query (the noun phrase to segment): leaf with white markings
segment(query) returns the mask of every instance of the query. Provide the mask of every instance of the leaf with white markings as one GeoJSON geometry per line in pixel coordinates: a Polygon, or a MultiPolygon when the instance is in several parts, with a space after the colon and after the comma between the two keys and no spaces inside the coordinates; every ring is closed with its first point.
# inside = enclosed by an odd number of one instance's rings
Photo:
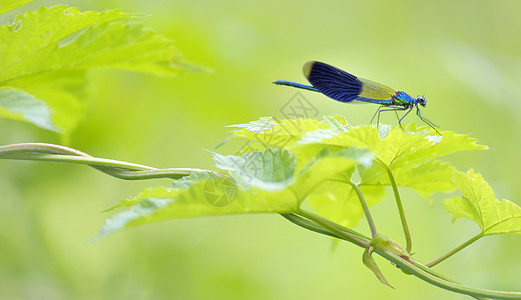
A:
{"type": "MultiPolygon", "coordinates": [[[[240,156],[213,154],[217,167],[226,171],[226,175],[219,176],[212,173],[196,173],[175,181],[173,187],[160,187],[144,189],[138,196],[126,200],[111,209],[124,208],[123,212],[117,213],[106,221],[99,234],[105,235],[128,227],[170,219],[212,215],[224,215],[244,213],[297,213],[302,202],[313,198],[322,193],[318,188],[330,179],[340,174],[351,174],[357,164],[370,164],[372,156],[365,151],[355,149],[334,153],[324,152],[313,162],[300,171],[295,170],[295,155],[286,150],[268,149],[266,151],[247,153],[240,156]]],[[[332,212],[317,210],[325,217],[341,220],[345,224],[356,224],[362,215],[355,199],[349,198],[350,189],[342,188],[328,192],[333,198],[344,199],[354,203],[355,209],[332,212]]]]}

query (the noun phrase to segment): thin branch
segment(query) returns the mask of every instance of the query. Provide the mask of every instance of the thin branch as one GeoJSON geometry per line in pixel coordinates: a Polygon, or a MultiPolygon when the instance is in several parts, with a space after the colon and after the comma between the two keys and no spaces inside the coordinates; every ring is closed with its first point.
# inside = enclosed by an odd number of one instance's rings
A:
{"type": "Polygon", "coordinates": [[[438,287],[454,292],[467,295],[478,298],[481,297],[497,299],[521,299],[521,293],[517,292],[511,292],[490,290],[474,288],[466,286],[432,273],[429,269],[424,266],[420,267],[418,262],[412,263],[396,254],[377,247],[374,252],[375,252],[398,266],[402,270],[407,273],[415,276],[420,279],[438,287]]]}
{"type": "Polygon", "coordinates": [[[371,236],[374,238],[377,234],[377,230],[373,219],[366,202],[360,189],[358,184],[354,183],[348,179],[344,180],[332,179],[330,180],[333,181],[342,183],[350,185],[356,193],[363,210],[371,232],[371,236]]]}
{"type": "Polygon", "coordinates": [[[228,176],[225,174],[209,170],[190,168],[177,168],[159,169],[143,165],[109,159],[97,158],[76,149],[58,145],[42,143],[24,143],[22,144],[16,144],[0,146],[0,159],[36,160],[43,161],[49,161],[82,164],[88,165],[111,176],[121,179],[130,180],[139,180],[157,178],[165,178],[178,179],[194,172],[211,172],[218,176],[228,176]]]}
{"type": "MultiPolygon", "coordinates": [[[[413,275],[421,280],[438,287],[444,289],[457,293],[468,295],[477,299],[483,299],[487,298],[498,299],[521,299],[521,293],[517,292],[498,291],[492,290],[474,288],[463,285],[445,276],[438,273],[424,265],[408,257],[402,257],[391,249],[376,247],[374,252],[391,262],[401,269],[404,273],[413,275]]],[[[331,224],[332,222],[306,211],[302,211],[298,213],[307,219],[292,214],[282,215],[287,219],[296,224],[307,229],[330,236],[352,242],[361,247],[371,246],[361,241],[356,242],[352,240],[353,236],[349,234],[342,233],[342,230],[336,228],[331,224]],[[322,226],[325,228],[320,228],[322,226]]]]}
{"type": "MultiPolygon", "coordinates": [[[[33,143],[0,146],[0,159],[13,159],[36,160],[54,161],[72,163],[85,164],[115,177],[127,179],[141,179],[165,177],[170,178],[177,178],[188,175],[192,172],[213,172],[208,170],[196,169],[158,169],[142,165],[107,159],[96,158],[75,149],[57,145],[33,143]]],[[[476,297],[483,297],[499,299],[521,299],[521,293],[478,289],[464,286],[436,273],[432,270],[416,262],[402,257],[391,251],[377,247],[375,252],[398,266],[403,271],[429,283],[447,290],[476,297]]],[[[353,230],[346,228],[310,212],[301,210],[295,215],[283,215],[287,219],[300,226],[313,231],[346,240],[366,249],[371,246],[369,238],[353,230]]],[[[451,256],[480,238],[482,234],[479,234],[434,262],[428,264],[432,266],[451,256]]],[[[401,215],[405,231],[406,225],[403,210],[394,178],[389,168],[387,168],[401,215]]],[[[408,240],[408,251],[410,251],[410,234],[408,240]]],[[[227,176],[221,173],[214,172],[219,175],[227,176]]]]}
{"type": "Polygon", "coordinates": [[[366,202],[360,189],[358,184],[352,183],[354,182],[349,181],[349,182],[355,191],[357,195],[364,212],[365,216],[371,231],[371,234],[373,238],[377,235],[377,230],[373,219],[366,202]]]}
{"type": "Polygon", "coordinates": [[[483,237],[483,233],[479,233],[479,234],[473,237],[459,246],[452,250],[435,260],[426,264],[426,266],[431,267],[432,267],[436,265],[447,259],[458,252],[475,242],[482,237],[483,237]]]}
{"type": "Polygon", "coordinates": [[[325,235],[336,238],[343,239],[343,237],[332,231],[326,229],[309,220],[292,213],[290,214],[279,214],[283,217],[289,221],[301,227],[317,233],[325,235]]]}
{"type": "Polygon", "coordinates": [[[339,225],[330,221],[310,212],[304,210],[300,210],[297,214],[323,227],[339,236],[340,238],[350,242],[363,248],[367,248],[370,246],[369,239],[364,240],[359,237],[360,233],[349,229],[345,231],[339,228],[339,225]]]}
{"type": "Polygon", "coordinates": [[[390,180],[390,181],[396,201],[397,206],[399,213],[400,218],[406,241],[406,248],[407,252],[411,253],[412,249],[412,241],[410,231],[407,223],[403,206],[396,182],[390,167],[386,166],[387,165],[382,164],[386,171],[390,180]]]}

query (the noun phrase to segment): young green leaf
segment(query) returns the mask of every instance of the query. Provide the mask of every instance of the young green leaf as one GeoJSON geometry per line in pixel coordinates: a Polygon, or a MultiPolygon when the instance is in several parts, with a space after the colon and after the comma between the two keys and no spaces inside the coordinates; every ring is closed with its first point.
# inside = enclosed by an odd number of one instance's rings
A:
{"type": "MultiPolygon", "coordinates": [[[[50,121],[56,130],[67,133],[67,130],[73,128],[78,124],[86,110],[86,105],[83,101],[85,94],[86,70],[72,70],[68,71],[64,71],[48,72],[22,78],[16,81],[17,88],[26,92],[32,95],[38,99],[45,99],[45,105],[47,105],[52,113],[50,121]]],[[[39,125],[33,122],[35,125],[39,125]]]]}
{"type": "Polygon", "coordinates": [[[269,191],[253,188],[245,190],[236,184],[234,180],[229,177],[221,177],[211,173],[194,174],[179,180],[170,188],[165,187],[147,188],[135,197],[124,201],[114,208],[127,208],[127,210],[116,214],[106,220],[100,231],[100,237],[128,227],[172,219],[216,215],[224,215],[244,213],[290,213],[297,212],[299,204],[293,193],[287,189],[279,191],[269,191]]]}
{"type": "Polygon", "coordinates": [[[3,0],[1,1],[0,10],[0,14],[3,14],[14,9],[15,9],[28,3],[33,1],[35,0],[3,0]]]}
{"type": "Polygon", "coordinates": [[[284,148],[290,148],[295,143],[300,140],[301,136],[305,135],[307,132],[319,129],[329,129],[330,127],[326,124],[313,119],[278,120],[274,120],[273,118],[263,117],[259,121],[255,121],[245,124],[230,125],[229,127],[241,128],[242,129],[233,131],[233,137],[239,137],[248,139],[262,144],[265,148],[269,147],[284,148]]]}
{"type": "Polygon", "coordinates": [[[323,123],[315,120],[289,120],[275,121],[268,117],[248,124],[232,125],[243,129],[235,132],[233,136],[246,138],[252,141],[257,141],[265,147],[276,147],[289,149],[296,154],[297,160],[296,170],[300,170],[315,159],[318,154],[326,148],[335,149],[342,149],[354,147],[367,149],[374,154],[378,163],[369,168],[361,168],[361,186],[391,185],[386,168],[390,168],[395,175],[398,185],[413,188],[421,194],[426,197],[438,191],[446,192],[454,190],[454,184],[448,178],[452,177],[455,169],[448,164],[432,160],[438,157],[463,150],[470,150],[487,149],[486,146],[478,145],[476,140],[469,137],[451,132],[443,132],[443,136],[433,135],[431,130],[427,127],[417,128],[412,124],[407,127],[405,133],[401,128],[382,125],[378,128],[374,126],[364,126],[356,127],[350,126],[344,118],[336,116],[324,118],[323,123]]]}
{"type": "Polygon", "coordinates": [[[55,50],[71,41],[66,39],[73,34],[98,24],[134,16],[130,14],[125,14],[117,10],[111,10],[103,12],[80,12],[79,9],[65,6],[56,6],[51,8],[41,7],[36,11],[32,11],[16,16],[15,20],[9,25],[0,26],[0,54],[0,83],[4,84],[10,80],[31,75],[36,71],[55,70],[60,66],[53,68],[54,64],[49,65],[46,60],[48,55],[54,55],[55,50]]]}
{"type": "Polygon", "coordinates": [[[408,125],[405,132],[399,127],[382,126],[382,131],[375,126],[366,126],[352,127],[342,117],[334,116],[324,117],[324,122],[310,119],[306,119],[274,121],[270,118],[266,118],[246,124],[232,125],[232,127],[238,127],[243,129],[234,132],[234,136],[256,140],[268,146],[292,149],[311,144],[319,144],[324,148],[330,146],[346,148],[355,147],[369,149],[383,165],[395,167],[404,164],[418,164],[441,156],[460,151],[468,150],[487,149],[486,146],[478,145],[476,140],[465,135],[457,134],[453,132],[443,132],[443,136],[433,135],[431,130],[426,127],[416,128],[414,124],[408,125]]]}
{"type": "Polygon", "coordinates": [[[172,41],[138,24],[115,22],[109,22],[90,27],[71,42],[61,46],[50,55],[46,57],[45,62],[32,69],[46,71],[51,67],[63,69],[115,68],[125,70],[144,72],[159,75],[169,76],[177,74],[190,66],[181,59],[180,53],[174,46],[172,41]]]}
{"type": "Polygon", "coordinates": [[[454,177],[454,181],[463,194],[463,197],[454,197],[445,201],[444,205],[448,212],[454,214],[453,222],[460,217],[464,217],[476,222],[481,229],[483,235],[488,235],[508,233],[521,233],[521,207],[514,203],[507,200],[498,200],[495,196],[491,188],[479,173],[475,173],[471,168],[467,173],[457,172],[454,177]]]}
{"type": "Polygon", "coordinates": [[[80,100],[85,93],[83,89],[85,85],[84,75],[86,70],[97,68],[113,68],[143,72],[159,75],[173,75],[191,67],[181,59],[179,51],[175,48],[172,41],[136,24],[113,22],[135,16],[135,14],[125,14],[116,10],[100,12],[81,12],[77,9],[64,6],[57,6],[49,8],[42,7],[36,11],[17,16],[12,24],[0,27],[0,86],[23,90],[43,101],[55,112],[51,118],[53,129],[58,127],[65,133],[69,132],[82,117],[83,106],[80,100]],[[67,85],[62,85],[64,78],[81,84],[72,89],[67,85]]]}
{"type": "Polygon", "coordinates": [[[397,179],[397,185],[414,188],[424,196],[428,196],[437,191],[450,191],[454,189],[454,185],[448,181],[454,170],[449,164],[433,161],[432,159],[455,152],[466,150],[486,149],[486,147],[477,144],[476,140],[464,135],[456,134],[452,132],[442,132],[443,136],[433,136],[427,128],[417,128],[413,125],[408,125],[405,132],[399,127],[395,127],[390,130],[379,131],[375,126],[368,126],[352,127],[343,132],[330,130],[325,134],[325,129],[307,133],[300,141],[301,149],[292,149],[296,153],[311,151],[317,151],[317,147],[336,147],[345,148],[354,147],[365,148],[375,155],[376,163],[370,169],[365,168],[361,170],[361,185],[371,186],[376,185],[390,185],[386,168],[390,168],[397,179]]]}
{"type": "MultiPolygon", "coordinates": [[[[412,188],[426,198],[437,192],[452,192],[455,188],[454,183],[447,178],[452,178],[456,170],[450,164],[436,160],[431,160],[418,165],[412,164],[406,164],[392,169],[397,185],[412,188]]],[[[361,186],[369,186],[382,185],[389,186],[391,183],[388,175],[383,167],[379,165],[376,165],[368,169],[361,169],[361,186]]]]}
{"type": "Polygon", "coordinates": [[[250,149],[261,150],[271,147],[289,149],[296,154],[297,162],[296,170],[300,170],[311,162],[327,147],[322,145],[312,144],[302,147],[302,139],[310,133],[315,133],[318,135],[315,139],[322,139],[326,137],[332,137],[336,135],[340,132],[346,131],[349,126],[344,117],[335,116],[333,117],[325,117],[323,122],[313,119],[277,120],[272,118],[264,117],[259,120],[244,124],[231,125],[230,127],[242,128],[238,130],[233,131],[233,135],[228,139],[239,138],[245,138],[249,140],[248,144],[250,149]]]}
{"type": "Polygon", "coordinates": [[[274,191],[284,189],[288,186],[292,178],[295,168],[295,156],[286,150],[272,149],[268,149],[264,152],[256,151],[252,153],[246,153],[239,156],[232,155],[224,156],[213,152],[214,160],[218,168],[228,171],[241,187],[247,188],[253,186],[261,188],[265,190],[270,190],[274,191]]]}
{"type": "Polygon", "coordinates": [[[51,116],[52,112],[48,105],[43,101],[35,98],[35,96],[18,89],[6,87],[0,87],[0,116],[6,118],[24,120],[32,123],[41,128],[49,130],[58,131],[58,128],[53,124],[51,116]]]}
{"type": "MultiPolygon", "coordinates": [[[[315,189],[306,199],[304,203],[309,203],[315,213],[343,226],[349,228],[351,228],[359,224],[360,219],[365,216],[359,200],[352,186],[343,182],[335,181],[326,181],[315,189]]],[[[381,201],[385,195],[385,186],[361,186],[361,190],[367,205],[372,206],[381,201]]]]}
{"type": "Polygon", "coordinates": [[[345,182],[349,181],[356,165],[361,165],[368,166],[372,164],[373,156],[364,150],[352,148],[350,149],[343,149],[339,151],[329,151],[329,149],[323,151],[312,161],[305,167],[298,171],[298,179],[293,187],[292,187],[299,196],[300,199],[304,199],[320,185],[332,180],[339,180],[345,182]]]}
{"type": "Polygon", "coordinates": [[[345,117],[341,116],[324,116],[323,121],[326,124],[333,130],[337,132],[341,133],[349,131],[350,126],[345,117]]]}
{"type": "MultiPolygon", "coordinates": [[[[486,146],[478,145],[476,140],[464,135],[458,134],[451,132],[442,132],[442,136],[431,135],[430,131],[425,127],[417,129],[413,124],[406,127],[406,132],[402,131],[400,127],[393,127],[390,132],[382,137],[376,126],[367,126],[353,127],[346,132],[336,134],[335,136],[326,138],[322,140],[313,139],[312,143],[318,143],[325,145],[350,148],[351,147],[368,148],[376,157],[381,164],[395,168],[402,165],[409,164],[419,164],[426,161],[455,152],[467,150],[487,149],[486,146]]],[[[311,132],[302,138],[304,140],[315,133],[311,132]]]]}
{"type": "MultiPolygon", "coordinates": [[[[356,166],[362,166],[369,167],[373,161],[373,155],[365,150],[351,148],[338,150],[326,149],[320,153],[304,167],[298,170],[298,176],[295,184],[290,187],[295,194],[314,210],[318,214],[345,227],[352,227],[358,224],[363,215],[363,210],[360,204],[360,201],[349,182],[356,166]]],[[[368,205],[373,205],[380,201],[384,195],[384,187],[377,186],[373,187],[362,187],[362,191],[366,198],[365,200],[368,205]]]]}
{"type": "Polygon", "coordinates": [[[374,249],[373,247],[369,247],[364,251],[363,256],[363,261],[364,265],[372,271],[379,280],[381,283],[394,289],[394,287],[390,285],[379,268],[376,262],[372,256],[373,251],[374,249]]]}
{"type": "MultiPolygon", "coordinates": [[[[126,208],[126,210],[109,218],[102,228],[101,236],[130,226],[155,222],[162,220],[211,215],[223,215],[243,213],[297,213],[303,200],[315,197],[315,192],[324,184],[329,184],[328,179],[341,175],[350,175],[357,164],[370,164],[372,156],[365,151],[353,149],[336,152],[324,152],[312,163],[298,172],[295,169],[295,156],[287,150],[268,149],[263,152],[246,153],[240,156],[213,154],[217,166],[229,172],[230,176],[217,176],[213,173],[195,173],[175,181],[172,187],[162,187],[145,189],[136,197],[125,200],[109,210],[117,208],[126,208]]],[[[351,209],[334,212],[344,224],[356,224],[361,216],[360,208],[351,209]]],[[[328,191],[329,199],[347,199],[350,192],[344,183],[342,188],[328,191]]],[[[325,212],[323,217],[330,217],[325,212]]]]}
{"type": "Polygon", "coordinates": [[[265,130],[271,129],[279,124],[272,118],[270,117],[261,117],[260,119],[256,121],[252,121],[248,123],[243,124],[239,124],[229,125],[227,127],[237,128],[241,128],[239,130],[235,130],[233,134],[240,136],[243,134],[248,132],[256,134],[260,133],[265,130]]]}

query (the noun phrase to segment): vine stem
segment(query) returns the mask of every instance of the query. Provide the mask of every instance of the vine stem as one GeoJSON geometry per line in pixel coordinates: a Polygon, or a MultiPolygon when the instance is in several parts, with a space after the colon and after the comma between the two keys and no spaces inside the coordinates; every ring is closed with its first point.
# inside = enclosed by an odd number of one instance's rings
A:
{"type": "Polygon", "coordinates": [[[309,220],[310,220],[324,228],[332,232],[340,238],[353,243],[354,244],[366,249],[370,247],[370,242],[360,239],[353,234],[345,231],[338,228],[337,224],[335,225],[331,224],[332,222],[317,215],[307,211],[301,209],[297,214],[309,220]]]}
{"type": "Polygon", "coordinates": [[[384,168],[385,168],[389,178],[392,187],[396,202],[399,213],[400,218],[406,241],[406,251],[411,254],[412,248],[412,241],[409,228],[406,219],[402,201],[400,196],[396,182],[393,174],[391,170],[387,165],[383,164],[384,168]]]}
{"type": "Polygon", "coordinates": [[[434,273],[428,268],[417,263],[412,263],[396,254],[377,247],[374,252],[375,252],[400,267],[403,271],[413,275],[420,279],[438,287],[454,292],[471,296],[477,298],[483,297],[497,299],[521,299],[521,293],[517,292],[496,291],[494,290],[481,289],[469,287],[447,279],[434,273]]]}
{"type": "MultiPolygon", "coordinates": [[[[424,265],[416,261],[411,261],[410,258],[405,258],[385,248],[375,247],[374,252],[386,259],[398,267],[407,274],[413,275],[421,280],[438,287],[453,292],[468,295],[478,299],[492,298],[495,299],[521,299],[521,293],[515,292],[500,291],[481,289],[465,286],[436,272],[424,265]]],[[[312,231],[334,237],[351,242],[361,247],[366,248],[371,246],[367,237],[361,239],[357,238],[353,239],[353,235],[345,232],[339,228],[339,225],[312,213],[302,210],[298,213],[301,217],[296,214],[285,214],[281,215],[295,224],[312,231]]]]}
{"type": "Polygon", "coordinates": [[[349,184],[352,186],[356,193],[359,199],[361,205],[363,209],[367,221],[370,228],[372,238],[374,238],[377,234],[377,230],[373,219],[366,202],[360,189],[358,184],[352,183],[354,182],[349,181],[349,184]]]}
{"type": "Polygon", "coordinates": [[[42,143],[23,143],[3,146],[0,146],[0,159],[9,159],[30,160],[49,161],[69,163],[84,164],[92,167],[111,176],[122,179],[129,180],[137,180],[157,178],[165,178],[178,179],[194,172],[211,172],[218,176],[228,176],[225,174],[209,170],[190,168],[176,168],[160,169],[143,165],[109,159],[97,158],[76,149],[58,145],[42,143]]]}
{"type": "MultiPolygon", "coordinates": [[[[40,160],[84,164],[115,177],[125,179],[172,178],[177,178],[188,175],[192,172],[213,172],[208,170],[198,169],[159,169],[147,166],[107,159],[96,158],[75,149],[57,145],[38,143],[26,143],[0,146],[0,159],[40,160]]],[[[398,266],[401,270],[433,285],[458,293],[469,295],[477,298],[482,297],[501,299],[521,299],[521,293],[478,289],[464,286],[436,273],[428,267],[410,259],[406,259],[384,248],[376,247],[373,251],[398,266]]],[[[283,215],[287,219],[300,226],[316,232],[332,236],[348,241],[366,249],[371,247],[371,240],[362,234],[342,226],[315,214],[300,209],[296,214],[283,215]]],[[[480,234],[435,261],[438,263],[456,253],[480,238],[480,234]]],[[[388,168],[388,173],[400,208],[401,203],[394,178],[388,168]]],[[[225,174],[215,172],[218,176],[228,176],[225,174]]],[[[403,207],[400,214],[403,215],[403,207]]],[[[436,264],[432,262],[430,266],[436,264]]]]}
{"type": "MultiPolygon", "coordinates": [[[[281,214],[282,217],[295,224],[306,229],[322,234],[326,235],[344,240],[344,237],[335,232],[299,215],[295,213],[289,214],[281,214]]],[[[332,226],[335,226],[339,230],[346,232],[354,236],[358,239],[363,241],[369,243],[371,239],[364,235],[351,229],[342,227],[334,222],[330,222],[332,226]]],[[[323,221],[330,221],[326,219],[323,221]]]]}
{"type": "Polygon", "coordinates": [[[358,184],[354,183],[348,179],[345,179],[345,181],[336,179],[332,179],[332,181],[334,181],[347,184],[351,186],[356,193],[362,208],[370,229],[372,238],[374,238],[377,234],[377,230],[373,219],[367,204],[358,184]]]}
{"type": "Polygon", "coordinates": [[[427,267],[432,267],[440,263],[465,248],[471,244],[475,242],[482,237],[483,237],[483,233],[478,234],[462,244],[437,259],[426,264],[427,267]]]}

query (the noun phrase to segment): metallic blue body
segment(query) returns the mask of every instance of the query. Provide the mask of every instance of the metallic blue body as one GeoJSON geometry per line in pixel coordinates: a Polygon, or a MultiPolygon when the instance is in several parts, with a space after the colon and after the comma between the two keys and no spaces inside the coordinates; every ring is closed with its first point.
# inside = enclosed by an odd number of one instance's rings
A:
{"type": "Polygon", "coordinates": [[[280,80],[273,82],[278,85],[284,85],[319,92],[337,101],[348,103],[359,102],[372,103],[381,105],[375,114],[378,114],[378,124],[381,111],[407,111],[398,121],[401,127],[401,120],[416,107],[416,112],[420,119],[429,125],[439,134],[433,123],[422,117],[419,106],[425,107],[427,102],[424,98],[420,96],[416,98],[410,96],[402,91],[396,91],[384,85],[365,79],[357,77],[349,73],[324,63],[314,61],[310,61],[304,65],[304,74],[312,86],[293,82],[280,80]]]}
{"type": "Polygon", "coordinates": [[[396,104],[400,105],[407,106],[411,104],[415,104],[418,102],[417,98],[414,98],[405,93],[405,92],[400,91],[398,92],[397,93],[395,99],[396,104]]]}
{"type": "MultiPolygon", "coordinates": [[[[362,102],[378,104],[383,105],[408,106],[411,104],[417,104],[417,99],[412,97],[404,92],[402,91],[398,91],[393,95],[389,96],[389,99],[385,100],[362,97],[358,96],[354,97],[348,101],[340,101],[343,102],[353,102],[358,101],[362,102]]],[[[314,87],[307,85],[299,83],[289,81],[281,80],[276,80],[274,84],[294,87],[308,90],[317,92],[321,92],[320,90],[314,87]]]]}
{"type": "Polygon", "coordinates": [[[294,87],[308,90],[318,92],[320,91],[315,88],[307,85],[288,81],[278,80],[274,82],[274,84],[281,85],[291,86],[294,87]]]}

